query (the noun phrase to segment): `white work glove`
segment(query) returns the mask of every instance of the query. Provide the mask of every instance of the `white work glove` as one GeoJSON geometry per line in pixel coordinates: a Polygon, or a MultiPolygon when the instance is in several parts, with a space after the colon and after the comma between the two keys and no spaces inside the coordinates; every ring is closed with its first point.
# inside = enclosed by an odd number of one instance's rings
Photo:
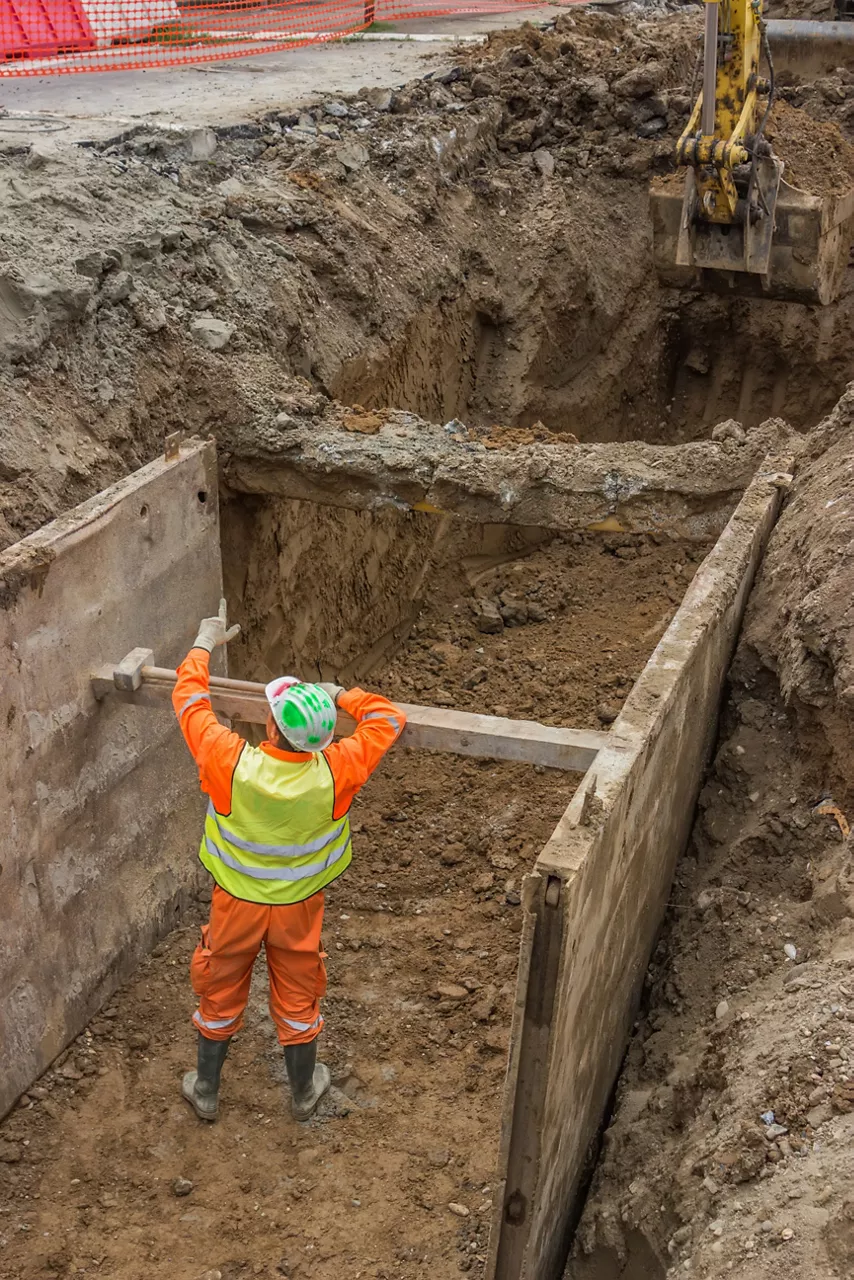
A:
{"type": "Polygon", "coordinates": [[[318,687],[322,689],[331,699],[336,706],[338,705],[338,697],[345,691],[344,687],[334,683],[328,682],[318,682],[318,687]]]}
{"type": "Polygon", "coordinates": [[[202,648],[211,653],[215,647],[225,644],[236,637],[240,631],[239,623],[228,628],[227,623],[226,601],[223,597],[220,601],[219,612],[217,616],[205,618],[200,624],[199,631],[193,646],[195,648],[202,648]]]}

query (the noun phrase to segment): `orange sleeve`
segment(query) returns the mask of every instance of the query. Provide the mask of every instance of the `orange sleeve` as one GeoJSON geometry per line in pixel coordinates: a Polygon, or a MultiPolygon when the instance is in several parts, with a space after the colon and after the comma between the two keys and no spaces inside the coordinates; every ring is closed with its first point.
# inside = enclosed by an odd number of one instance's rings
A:
{"type": "Polygon", "coordinates": [[[198,766],[201,788],[209,796],[218,812],[226,816],[231,812],[233,775],[245,743],[244,738],[219,723],[212,709],[209,694],[209,654],[204,648],[193,648],[178,669],[177,680],[172,696],[173,706],[185,739],[198,766]]]}
{"type": "Polygon", "coordinates": [[[401,734],[407,720],[403,711],[381,695],[368,693],[358,687],[340,694],[337,705],[356,719],[357,725],[353,734],[334,743],[323,752],[332,773],[335,789],[334,819],[342,818],[347,812],[355,795],[374,771],[384,755],[401,734]]]}

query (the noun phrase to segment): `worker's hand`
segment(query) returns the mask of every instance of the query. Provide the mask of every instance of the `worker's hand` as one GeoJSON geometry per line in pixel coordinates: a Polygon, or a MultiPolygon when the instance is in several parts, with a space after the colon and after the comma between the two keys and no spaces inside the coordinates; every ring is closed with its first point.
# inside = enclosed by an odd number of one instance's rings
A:
{"type": "Polygon", "coordinates": [[[226,601],[223,597],[220,602],[219,612],[217,616],[205,618],[201,623],[193,647],[206,649],[210,654],[216,646],[223,645],[236,637],[240,631],[239,623],[228,628],[227,623],[226,601]]]}
{"type": "Polygon", "coordinates": [[[318,686],[332,699],[333,703],[337,706],[338,702],[338,697],[345,691],[344,687],[334,683],[328,682],[318,682],[318,686]]]}

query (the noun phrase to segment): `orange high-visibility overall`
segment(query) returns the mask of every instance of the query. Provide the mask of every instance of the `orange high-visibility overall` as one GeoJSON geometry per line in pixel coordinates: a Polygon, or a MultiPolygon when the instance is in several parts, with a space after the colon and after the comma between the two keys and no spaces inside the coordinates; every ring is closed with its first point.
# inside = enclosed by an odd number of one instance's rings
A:
{"type": "Polygon", "coordinates": [[[227,1040],[241,1028],[255,959],[264,944],[270,985],[269,1005],[281,1045],[307,1043],[318,1035],[324,1022],[318,1005],[327,985],[320,938],[325,898],[317,882],[329,882],[350,862],[348,813],[353,799],[401,732],[406,721],[403,712],[384,697],[355,688],[340,694],[339,706],[358,721],[354,734],[315,754],[283,751],[265,742],[257,749],[218,722],[209,699],[209,653],[194,647],[179,668],[172,701],[182,731],[197,764],[202,790],[211,798],[205,827],[214,837],[202,837],[202,857],[215,880],[210,917],[191,962],[191,980],[200,1004],[192,1021],[207,1039],[227,1040]],[[282,830],[299,830],[303,843],[295,846],[282,836],[276,844],[257,844],[257,829],[235,830],[235,816],[270,812],[270,788],[277,782],[296,798],[282,801],[282,830]],[[329,847],[336,836],[339,845],[318,864],[316,851],[329,847]],[[271,761],[281,761],[281,771],[271,768],[271,761]],[[313,842],[314,826],[320,834],[313,842]]]}

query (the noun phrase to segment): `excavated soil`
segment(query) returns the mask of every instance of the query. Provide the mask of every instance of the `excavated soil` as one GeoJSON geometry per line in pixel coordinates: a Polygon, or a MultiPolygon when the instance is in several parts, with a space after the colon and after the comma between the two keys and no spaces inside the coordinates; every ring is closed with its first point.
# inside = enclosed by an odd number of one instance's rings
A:
{"type": "MultiPolygon", "coordinates": [[[[854,993],[849,852],[833,814],[814,811],[825,793],[851,814],[851,407],[849,397],[818,430],[854,372],[851,280],[825,310],[661,291],[651,276],[646,186],[666,173],[689,107],[699,14],[561,14],[551,32],[500,33],[453,68],[396,89],[185,137],[137,127],[101,147],[9,149],[0,158],[0,546],[7,545],[156,455],[174,428],[215,434],[225,458],[299,408],[311,421],[350,403],[352,422],[370,431],[388,405],[443,423],[457,416],[489,442],[703,439],[725,417],[750,427],[775,414],[810,435],[794,488],[769,549],[731,676],[720,743],[657,953],[569,1274],[575,1280],[656,1280],[664,1275],[822,1280],[854,1270],[851,1140],[854,993]]],[[[204,909],[168,939],[4,1123],[0,1143],[0,1274],[14,1280],[85,1273],[125,1278],[441,1277],[482,1268],[495,1162],[502,1071],[516,960],[518,886],[577,780],[530,769],[399,753],[368,787],[354,821],[361,855],[329,896],[330,995],[325,1045],[338,1084],[321,1117],[302,1129],[289,1120],[260,981],[246,1028],[226,1068],[221,1123],[203,1130],[176,1095],[193,1050],[186,965],[204,909]]],[[[234,657],[241,674],[260,676],[286,667],[365,680],[403,698],[596,727],[611,720],[694,570],[698,549],[645,540],[546,540],[533,530],[445,538],[446,525],[387,515],[296,518],[278,502],[225,496],[224,539],[229,594],[247,629],[234,657]],[[485,615],[508,623],[498,635],[476,630],[485,615]]],[[[781,74],[775,138],[798,182],[836,191],[851,171],[854,73],[841,69],[813,81],[781,74]]]]}
{"type": "MultiPolygon", "coordinates": [[[[579,778],[536,768],[400,751],[387,760],[354,807],[354,866],[329,890],[325,936],[330,980],[323,1048],[337,1084],[318,1118],[300,1127],[288,1115],[281,1062],[260,973],[254,982],[250,1016],[225,1065],[221,1119],[213,1128],[199,1123],[179,1097],[180,1074],[192,1061],[194,1042],[187,968],[205,903],[169,937],[5,1121],[0,1145],[0,1274],[13,1280],[92,1273],[124,1280],[266,1277],[444,1277],[482,1270],[495,1167],[505,1054],[515,980],[520,882],[568,802],[579,778]]],[[[642,539],[574,539],[461,561],[451,556],[429,579],[430,596],[409,639],[377,668],[374,683],[396,698],[519,714],[596,727],[615,715],[702,557],[702,548],[642,539]],[[478,602],[486,598],[508,615],[499,635],[477,630],[478,602]]],[[[334,554],[337,515],[331,515],[330,554],[334,554]]]]}
{"type": "Polygon", "coordinates": [[[785,179],[792,185],[821,197],[845,195],[854,185],[854,151],[845,141],[836,122],[814,120],[799,109],[783,100],[774,106],[766,128],[766,138],[785,162],[785,179]]]}
{"type": "MultiPolygon", "coordinates": [[[[172,428],[216,434],[223,453],[271,423],[306,381],[318,416],[332,396],[372,411],[391,405],[442,423],[456,417],[474,427],[534,429],[587,441],[642,439],[667,443],[708,437],[716,422],[733,417],[750,427],[782,412],[794,427],[806,430],[831,408],[854,369],[851,347],[852,289],[825,310],[661,291],[650,273],[649,180],[672,169],[672,148],[689,110],[699,16],[695,13],[624,18],[605,13],[560,14],[551,32],[500,33],[458,64],[396,89],[322,103],[301,113],[277,111],[254,123],[183,134],[136,125],[105,144],[71,147],[45,142],[6,148],[0,158],[0,370],[5,422],[0,438],[0,545],[7,545],[154,456],[172,428]]],[[[838,120],[844,137],[832,143],[838,169],[849,169],[850,74],[843,71],[814,85],[782,84],[780,99],[822,121],[838,120]]]]}

